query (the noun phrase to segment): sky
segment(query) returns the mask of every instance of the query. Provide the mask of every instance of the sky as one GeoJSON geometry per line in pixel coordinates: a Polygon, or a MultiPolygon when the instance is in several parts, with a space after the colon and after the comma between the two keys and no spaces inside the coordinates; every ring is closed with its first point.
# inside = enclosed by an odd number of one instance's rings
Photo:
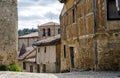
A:
{"type": "Polygon", "coordinates": [[[52,22],[51,21],[59,23],[59,16],[61,12],[63,5],[64,4],[62,4],[57,0],[18,0],[18,29],[31,28],[37,28],[39,24],[40,25],[48,22],[52,22]]]}

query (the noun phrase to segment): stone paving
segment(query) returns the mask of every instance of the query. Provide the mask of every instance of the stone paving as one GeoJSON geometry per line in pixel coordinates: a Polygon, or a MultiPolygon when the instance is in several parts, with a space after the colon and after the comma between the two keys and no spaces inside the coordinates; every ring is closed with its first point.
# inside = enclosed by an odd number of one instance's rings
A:
{"type": "Polygon", "coordinates": [[[94,72],[90,71],[78,72],[62,73],[54,74],[56,73],[51,74],[53,73],[34,73],[20,72],[21,73],[13,72],[8,72],[10,71],[6,72],[2,72],[1,70],[0,74],[0,78],[120,78],[120,72],[94,72]]]}

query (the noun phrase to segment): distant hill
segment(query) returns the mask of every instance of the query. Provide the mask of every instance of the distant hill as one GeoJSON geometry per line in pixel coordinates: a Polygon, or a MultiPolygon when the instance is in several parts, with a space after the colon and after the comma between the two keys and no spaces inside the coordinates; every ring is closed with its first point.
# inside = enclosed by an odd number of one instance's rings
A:
{"type": "Polygon", "coordinates": [[[18,35],[21,36],[35,32],[39,31],[37,30],[39,29],[34,29],[33,27],[32,29],[24,28],[26,29],[18,30],[18,35]]]}

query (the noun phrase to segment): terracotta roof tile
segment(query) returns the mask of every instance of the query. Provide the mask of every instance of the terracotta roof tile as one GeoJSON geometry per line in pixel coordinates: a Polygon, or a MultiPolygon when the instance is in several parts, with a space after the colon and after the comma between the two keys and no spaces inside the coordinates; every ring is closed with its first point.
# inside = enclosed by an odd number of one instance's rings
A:
{"type": "Polygon", "coordinates": [[[35,33],[26,34],[28,35],[21,36],[18,38],[23,38],[34,37],[38,37],[38,32],[33,32],[35,33]]]}
{"type": "Polygon", "coordinates": [[[57,36],[50,37],[46,39],[38,41],[33,43],[33,45],[37,46],[41,46],[53,44],[59,43],[61,40],[61,39],[60,35],[55,35],[57,36]]]}
{"type": "Polygon", "coordinates": [[[61,25],[59,23],[53,22],[49,22],[41,25],[38,26],[43,26],[54,25],[61,25]]]}

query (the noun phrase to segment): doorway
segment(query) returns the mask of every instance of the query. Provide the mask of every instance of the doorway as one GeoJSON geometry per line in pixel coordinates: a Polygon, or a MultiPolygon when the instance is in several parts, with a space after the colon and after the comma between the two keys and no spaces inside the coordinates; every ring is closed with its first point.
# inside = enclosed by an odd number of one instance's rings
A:
{"type": "Polygon", "coordinates": [[[47,72],[46,71],[46,66],[47,65],[43,64],[43,73],[47,72]]]}
{"type": "Polygon", "coordinates": [[[74,68],[75,67],[74,60],[74,47],[70,47],[70,55],[71,63],[71,67],[74,68]]]}
{"type": "Polygon", "coordinates": [[[34,66],[30,65],[30,72],[33,72],[33,67],[34,66]]]}

